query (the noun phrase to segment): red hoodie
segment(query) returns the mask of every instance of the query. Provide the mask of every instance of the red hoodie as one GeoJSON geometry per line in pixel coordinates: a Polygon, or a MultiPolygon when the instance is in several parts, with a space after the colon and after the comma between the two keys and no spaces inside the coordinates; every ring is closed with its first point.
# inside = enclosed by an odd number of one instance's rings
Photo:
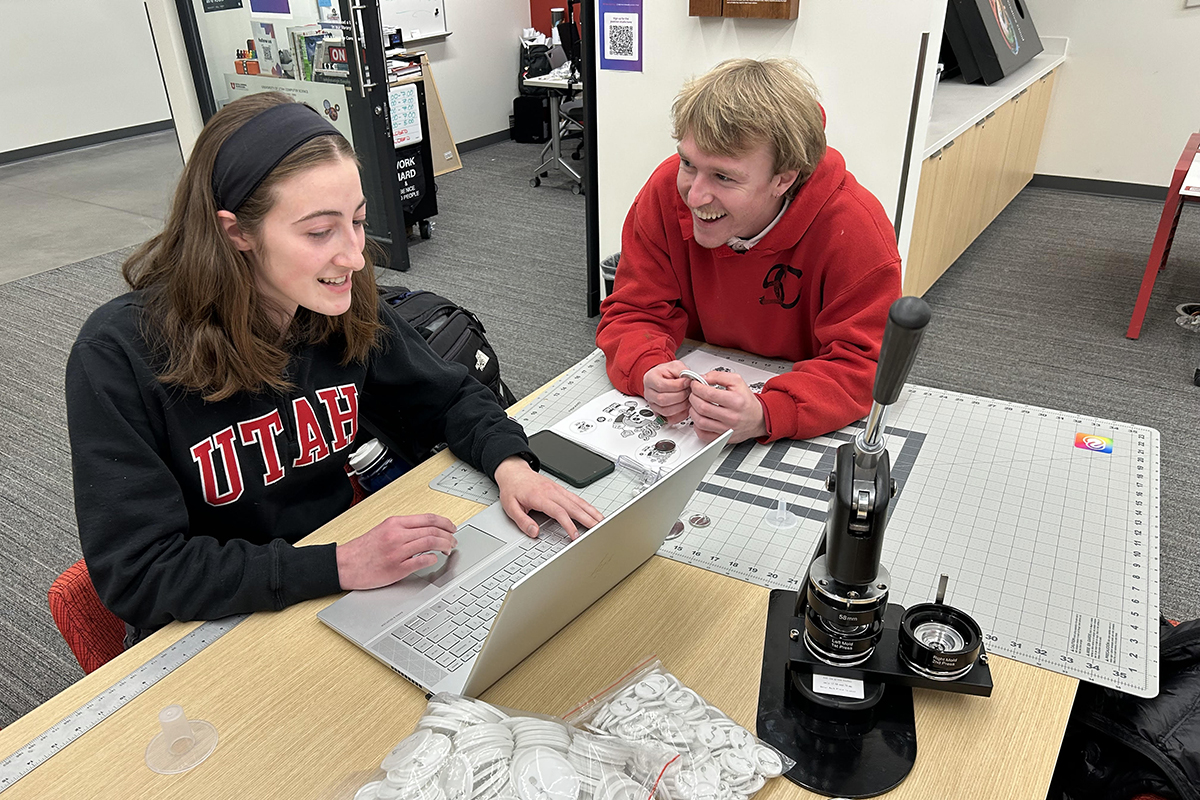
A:
{"type": "Polygon", "coordinates": [[[674,154],[657,168],[634,202],[623,227],[621,256],[614,290],[602,304],[596,342],[606,355],[608,376],[617,390],[641,396],[643,375],[652,367],[672,360],[685,337],[772,358],[794,360],[793,370],[768,381],[760,395],[769,441],[786,438],[809,438],[836,430],[867,414],[875,371],[889,306],[900,295],[900,261],[892,226],[877,199],[853,178],[839,152],[829,147],[817,168],[792,201],[779,223],[748,252],[740,253],[725,245],[709,250],[694,243],[691,214],[675,187],[680,157],[674,154]]]}

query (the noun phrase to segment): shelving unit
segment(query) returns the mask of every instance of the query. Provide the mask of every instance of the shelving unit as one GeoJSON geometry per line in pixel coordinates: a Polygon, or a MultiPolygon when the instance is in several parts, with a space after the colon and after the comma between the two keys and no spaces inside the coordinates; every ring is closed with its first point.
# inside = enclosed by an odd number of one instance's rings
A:
{"type": "Polygon", "coordinates": [[[963,83],[960,78],[943,81],[937,89],[927,130],[911,238],[904,276],[904,293],[922,295],[1032,178],[1053,88],[1054,70],[1066,60],[1067,39],[1058,37],[1042,37],[1044,51],[1015,73],[990,86],[963,83]]]}

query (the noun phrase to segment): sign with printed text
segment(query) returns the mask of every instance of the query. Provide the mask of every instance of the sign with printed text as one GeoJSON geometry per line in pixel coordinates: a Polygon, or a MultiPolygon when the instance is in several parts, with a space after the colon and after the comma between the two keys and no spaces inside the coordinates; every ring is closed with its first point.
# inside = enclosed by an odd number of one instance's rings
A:
{"type": "Polygon", "coordinates": [[[601,38],[600,49],[600,69],[642,72],[642,0],[601,0],[599,7],[600,31],[601,38]]]}
{"type": "Polygon", "coordinates": [[[353,137],[348,110],[346,88],[338,84],[283,79],[264,75],[246,75],[225,73],[225,86],[228,102],[249,94],[268,91],[283,92],[299,102],[304,102],[319,112],[334,125],[343,136],[353,145],[353,137]]]}
{"type": "Polygon", "coordinates": [[[410,83],[389,89],[389,104],[391,113],[393,144],[397,148],[423,141],[423,132],[421,124],[419,98],[416,85],[410,83]]]}
{"type": "Polygon", "coordinates": [[[209,13],[224,10],[238,9],[243,7],[242,0],[203,0],[203,9],[205,13],[209,13]]]}

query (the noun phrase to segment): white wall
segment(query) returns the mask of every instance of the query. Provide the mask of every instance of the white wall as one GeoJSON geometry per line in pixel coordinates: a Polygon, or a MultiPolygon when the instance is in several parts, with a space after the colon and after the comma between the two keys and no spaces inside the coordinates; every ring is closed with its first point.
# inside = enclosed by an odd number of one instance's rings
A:
{"type": "MultiPolygon", "coordinates": [[[[940,0],[801,0],[799,19],[792,22],[688,17],[686,0],[653,0],[644,4],[643,73],[600,71],[597,83],[600,228],[601,256],[618,250],[621,224],[635,195],[656,165],[675,150],[669,131],[669,108],[684,80],[730,57],[793,56],[812,73],[823,95],[829,144],[844,154],[849,169],[862,184],[876,195],[894,220],[921,33],[932,29],[929,62],[935,63],[945,4],[940,0]]],[[[922,105],[927,108],[932,87],[931,70],[927,70],[922,105]]],[[[914,182],[907,193],[905,218],[911,220],[911,204],[916,200],[914,182]]],[[[924,126],[917,131],[917,143],[924,140],[924,126]]],[[[902,238],[902,254],[908,245],[902,238]]]]}
{"type": "Polygon", "coordinates": [[[1039,34],[1069,36],[1068,60],[1058,71],[1036,171],[1042,174],[1166,186],[1188,136],[1200,127],[1200,7],[1183,9],[1183,0],[1028,0],[1039,34]]]}
{"type": "Polygon", "coordinates": [[[142,0],[0,0],[6,31],[3,49],[5,72],[0,90],[0,152],[170,119],[169,111],[142,0]]]}
{"type": "Polygon", "coordinates": [[[445,0],[447,26],[454,32],[444,40],[420,45],[428,54],[453,139],[462,142],[508,129],[513,99],[518,93],[519,40],[522,29],[530,25],[530,0],[445,0]]]}

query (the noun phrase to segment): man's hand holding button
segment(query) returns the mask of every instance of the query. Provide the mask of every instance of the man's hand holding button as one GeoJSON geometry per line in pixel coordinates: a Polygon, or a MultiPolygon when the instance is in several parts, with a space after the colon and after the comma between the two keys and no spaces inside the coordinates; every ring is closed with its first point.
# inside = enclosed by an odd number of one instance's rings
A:
{"type": "Polygon", "coordinates": [[[704,442],[710,442],[726,431],[734,430],[730,442],[735,443],[767,435],[762,405],[754,393],[740,376],[733,372],[713,371],[703,376],[708,385],[698,382],[692,383],[689,403],[690,415],[698,437],[704,442]]]}
{"type": "Polygon", "coordinates": [[[653,367],[643,375],[643,396],[652,411],[666,419],[669,424],[674,424],[682,421],[688,417],[691,380],[680,376],[686,365],[681,361],[676,360],[653,367]]]}

